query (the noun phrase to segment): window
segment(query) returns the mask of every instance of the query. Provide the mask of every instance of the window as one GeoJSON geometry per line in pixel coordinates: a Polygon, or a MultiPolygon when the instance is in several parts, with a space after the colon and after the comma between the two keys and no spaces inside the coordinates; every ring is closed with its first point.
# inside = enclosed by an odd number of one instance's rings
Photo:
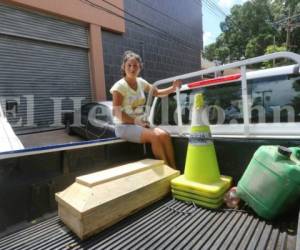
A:
{"type": "MultiPolygon", "coordinates": [[[[210,124],[243,123],[243,121],[241,91],[240,82],[236,82],[226,85],[218,85],[205,88],[183,91],[180,95],[180,100],[183,126],[191,124],[192,110],[195,93],[203,93],[206,105],[209,122],[210,124]]],[[[159,98],[155,107],[154,124],[157,125],[178,125],[177,112],[176,94],[171,95],[163,98],[159,98]]]]}
{"type": "MultiPolygon", "coordinates": [[[[177,106],[176,97],[175,93],[165,97],[159,98],[156,104],[154,114],[154,124],[157,125],[178,125],[177,106]]],[[[190,97],[190,92],[182,92],[180,95],[180,102],[182,109],[182,120],[183,124],[190,124],[190,102],[189,95],[190,97]]]]}
{"type": "Polygon", "coordinates": [[[207,106],[208,115],[210,124],[216,124],[243,123],[242,103],[241,88],[241,82],[237,81],[239,82],[234,82],[229,84],[212,86],[203,89],[204,98],[207,106]]]}
{"type": "Polygon", "coordinates": [[[276,76],[264,78],[256,79],[248,81],[248,92],[250,99],[251,110],[249,111],[251,123],[278,123],[287,122],[291,123],[300,121],[300,77],[291,75],[284,75],[280,76],[276,76]]]}

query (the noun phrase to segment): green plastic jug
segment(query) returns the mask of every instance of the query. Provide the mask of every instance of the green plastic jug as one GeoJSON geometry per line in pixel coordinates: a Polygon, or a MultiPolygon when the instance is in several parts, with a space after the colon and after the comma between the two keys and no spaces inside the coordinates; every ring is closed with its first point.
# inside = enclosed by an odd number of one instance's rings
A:
{"type": "Polygon", "coordinates": [[[266,219],[271,219],[283,212],[299,199],[300,195],[300,148],[296,147],[287,148],[279,146],[261,146],[255,153],[242,177],[238,183],[237,191],[237,195],[242,199],[260,216],[266,219]]]}

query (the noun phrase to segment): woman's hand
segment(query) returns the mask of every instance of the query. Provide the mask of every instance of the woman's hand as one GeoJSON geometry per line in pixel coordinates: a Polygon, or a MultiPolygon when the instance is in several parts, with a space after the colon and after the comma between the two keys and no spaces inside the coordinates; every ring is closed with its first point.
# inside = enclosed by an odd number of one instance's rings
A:
{"type": "Polygon", "coordinates": [[[177,88],[181,89],[180,88],[182,84],[182,80],[178,79],[176,80],[174,80],[172,84],[173,89],[176,90],[177,88]]]}
{"type": "Polygon", "coordinates": [[[172,93],[174,93],[175,90],[176,92],[176,88],[177,88],[181,89],[180,88],[182,84],[182,80],[177,79],[179,80],[174,80],[172,84],[172,86],[165,88],[161,89],[157,89],[155,86],[155,91],[153,95],[155,96],[162,97],[166,96],[172,93]]]}
{"type": "Polygon", "coordinates": [[[146,128],[150,128],[150,126],[149,122],[143,120],[138,118],[135,119],[135,124],[146,128]]]}

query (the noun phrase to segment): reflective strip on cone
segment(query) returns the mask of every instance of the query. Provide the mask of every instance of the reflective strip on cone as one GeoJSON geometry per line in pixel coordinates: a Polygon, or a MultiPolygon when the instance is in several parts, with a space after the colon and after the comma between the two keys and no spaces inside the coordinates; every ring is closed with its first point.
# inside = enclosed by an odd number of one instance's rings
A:
{"type": "Polygon", "coordinates": [[[190,136],[189,140],[189,144],[197,146],[200,145],[209,145],[213,144],[212,137],[210,132],[198,132],[196,133],[192,133],[190,136]]]}

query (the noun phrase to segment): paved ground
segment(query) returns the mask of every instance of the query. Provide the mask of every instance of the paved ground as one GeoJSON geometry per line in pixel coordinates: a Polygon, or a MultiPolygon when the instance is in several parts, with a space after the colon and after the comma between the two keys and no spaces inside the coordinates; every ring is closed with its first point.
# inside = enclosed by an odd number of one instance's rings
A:
{"type": "Polygon", "coordinates": [[[81,138],[80,137],[75,135],[71,136],[66,133],[64,129],[60,129],[62,130],[57,130],[45,132],[37,133],[22,135],[18,136],[25,148],[37,146],[45,146],[49,145],[62,144],[70,142],[77,142],[85,140],[81,138]]]}

